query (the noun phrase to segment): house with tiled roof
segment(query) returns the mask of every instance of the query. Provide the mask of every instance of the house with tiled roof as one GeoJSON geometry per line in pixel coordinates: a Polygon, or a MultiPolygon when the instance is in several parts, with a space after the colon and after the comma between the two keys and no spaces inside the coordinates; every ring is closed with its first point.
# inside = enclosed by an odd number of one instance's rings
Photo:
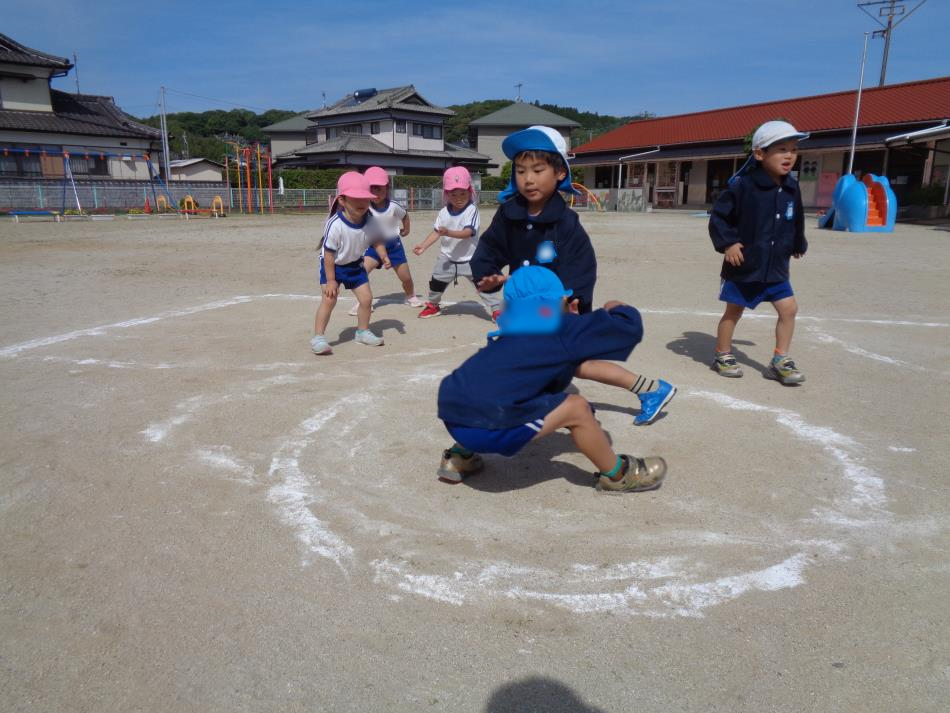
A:
{"type": "Polygon", "coordinates": [[[489,170],[490,175],[500,175],[502,168],[508,159],[504,155],[501,145],[505,137],[514,132],[535,125],[545,125],[553,128],[563,135],[569,151],[571,144],[571,130],[580,126],[578,122],[551,112],[533,104],[519,101],[511,104],[487,115],[474,120],[469,123],[468,139],[470,148],[489,156],[496,167],[489,170]]]}
{"type": "Polygon", "coordinates": [[[455,114],[451,110],[434,105],[423,97],[413,85],[387,89],[364,89],[355,91],[331,105],[263,128],[271,137],[272,154],[278,167],[299,168],[347,168],[361,170],[373,165],[381,166],[393,173],[434,175],[451,166],[462,165],[474,171],[484,171],[493,166],[489,156],[444,141],[444,119],[455,114]],[[287,142],[299,141],[298,145],[287,149],[287,142]]]}
{"type": "MultiPolygon", "coordinates": [[[[655,206],[710,205],[748,155],[747,139],[762,122],[783,118],[811,135],[800,143],[799,157],[795,168],[806,207],[829,206],[834,185],[848,167],[857,91],[852,90],[671,116],[637,120],[575,148],[573,164],[586,167],[587,187],[598,189],[641,189],[648,204],[655,206]]],[[[909,190],[925,185],[946,185],[950,160],[950,76],[865,89],[862,93],[853,171],[858,174],[871,173],[888,176],[899,201],[909,190]]]]}
{"type": "Polygon", "coordinates": [[[51,55],[23,45],[0,33],[0,181],[37,181],[62,179],[64,172],[63,152],[70,154],[70,170],[77,180],[103,181],[116,180],[150,180],[145,155],[158,155],[160,151],[160,131],[137,122],[119,108],[111,97],[63,92],[50,88],[52,78],[66,76],[74,66],[68,59],[51,55]]]}

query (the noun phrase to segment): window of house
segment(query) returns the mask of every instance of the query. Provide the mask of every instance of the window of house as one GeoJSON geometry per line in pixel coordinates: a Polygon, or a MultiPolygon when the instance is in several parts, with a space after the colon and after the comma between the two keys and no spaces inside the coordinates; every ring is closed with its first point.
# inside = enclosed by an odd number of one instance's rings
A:
{"type": "Polygon", "coordinates": [[[370,127],[370,133],[374,135],[380,133],[380,122],[371,122],[370,127]]]}
{"type": "Polygon", "coordinates": [[[396,133],[406,133],[406,120],[395,120],[395,129],[396,133]]]}
{"type": "Polygon", "coordinates": [[[109,176],[108,157],[94,151],[87,152],[80,150],[70,150],[70,168],[73,174],[78,176],[82,175],[89,176],[109,176]]]}
{"type": "Polygon", "coordinates": [[[306,145],[314,144],[319,142],[319,128],[315,127],[309,127],[305,129],[305,141],[306,145]]]}
{"type": "Polygon", "coordinates": [[[429,139],[442,139],[442,129],[441,125],[433,124],[423,124],[415,122],[413,124],[413,135],[429,139]]]}
{"type": "Polygon", "coordinates": [[[363,133],[363,129],[362,124],[349,124],[351,125],[346,125],[341,128],[342,134],[356,135],[360,135],[363,133]]]}

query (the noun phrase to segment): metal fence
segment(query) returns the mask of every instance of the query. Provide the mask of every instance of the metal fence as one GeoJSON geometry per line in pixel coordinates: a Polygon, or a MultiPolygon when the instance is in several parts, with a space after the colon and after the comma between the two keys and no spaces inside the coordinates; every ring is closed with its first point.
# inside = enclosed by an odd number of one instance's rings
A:
{"type": "MultiPolygon", "coordinates": [[[[113,213],[144,209],[147,203],[154,211],[158,196],[165,195],[164,187],[157,183],[125,181],[77,181],[74,187],[59,180],[25,182],[0,181],[0,212],[31,211],[75,211],[77,196],[82,211],[89,213],[113,213]]],[[[187,195],[191,196],[202,210],[209,208],[214,198],[220,196],[227,211],[233,213],[270,213],[272,207],[275,212],[326,212],[335,191],[328,189],[286,189],[282,192],[264,190],[229,188],[223,183],[193,182],[175,182],[168,186],[174,208],[187,195]]],[[[410,210],[439,210],[443,204],[441,188],[394,189],[393,199],[410,210]]],[[[581,210],[603,210],[604,201],[599,205],[585,196],[576,197],[574,207],[581,210]]],[[[486,208],[497,205],[498,191],[479,192],[479,205],[486,208]]],[[[639,209],[622,203],[621,210],[639,209]]]]}

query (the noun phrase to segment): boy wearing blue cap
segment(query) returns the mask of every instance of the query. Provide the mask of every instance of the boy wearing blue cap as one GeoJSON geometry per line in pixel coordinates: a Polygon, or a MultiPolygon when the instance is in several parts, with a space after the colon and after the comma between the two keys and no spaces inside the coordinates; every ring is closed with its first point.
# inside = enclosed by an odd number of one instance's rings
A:
{"type": "Polygon", "coordinates": [[[505,306],[498,320],[498,330],[489,334],[488,344],[467,360],[440,383],[437,413],[456,443],[444,452],[437,476],[444,482],[457,483],[482,469],[484,463],[478,453],[495,453],[512,457],[530,441],[550,434],[560,428],[568,428],[577,447],[598,468],[597,490],[627,492],[650,490],[660,486],[668,467],[660,457],[636,458],[614,452],[589,403],[580,395],[563,393],[574,376],[589,378],[590,365],[602,364],[598,359],[625,360],[642,338],[642,323],[638,310],[617,301],[608,302],[603,308],[580,316],[567,309],[567,298],[572,296],[553,271],[537,266],[527,266],[515,272],[504,285],[505,306]]]}
{"type": "Polygon", "coordinates": [[[775,349],[767,375],[785,385],[797,385],[806,379],[788,354],[793,334],[798,306],[789,279],[790,257],[801,258],[807,251],[801,195],[797,181],[789,175],[797,159],[799,140],[808,136],[786,121],[770,121],[761,125],[754,133],[752,142],[753,154],[747,164],[749,171],[740,170],[714,204],[709,220],[709,233],[716,250],[724,255],[721,271],[720,301],[727,304],[717,329],[716,352],[713,365],[721,376],[736,378],[744,374],[731,351],[735,328],[745,309],[754,309],[763,301],[771,302],[778,315],[775,331],[775,349]]]}
{"type": "MultiPolygon", "coordinates": [[[[488,229],[482,236],[470,263],[479,292],[496,292],[523,265],[540,265],[554,272],[573,293],[571,310],[583,314],[591,311],[597,266],[593,246],[576,213],[567,206],[559,191],[575,194],[567,158],[566,142],[559,132],[547,126],[533,126],[509,135],[502,143],[503,152],[513,163],[511,183],[498,197],[502,201],[488,229]],[[504,266],[508,266],[508,277],[500,273],[504,266]]],[[[675,395],[677,389],[668,382],[635,374],[617,365],[590,363],[585,378],[621,387],[638,395],[642,409],[633,422],[637,425],[650,424],[675,395]]]]}

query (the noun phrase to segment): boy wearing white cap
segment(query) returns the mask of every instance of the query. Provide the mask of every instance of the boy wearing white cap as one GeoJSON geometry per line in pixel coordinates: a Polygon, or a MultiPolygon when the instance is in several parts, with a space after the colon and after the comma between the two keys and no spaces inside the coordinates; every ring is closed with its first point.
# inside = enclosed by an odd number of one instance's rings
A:
{"type": "Polygon", "coordinates": [[[775,333],[775,350],[766,375],[785,385],[798,385],[806,379],[788,355],[798,307],[789,279],[789,258],[801,258],[807,250],[802,203],[798,183],[790,174],[797,160],[799,139],[808,137],[786,121],[768,121],[754,132],[752,144],[754,162],[747,173],[740,172],[718,198],[711,211],[709,231],[715,249],[724,255],[721,273],[720,301],[727,303],[718,327],[714,367],[722,377],[741,377],[743,373],[732,352],[732,340],[737,323],[746,308],[754,309],[763,301],[772,302],[778,316],[775,333]]]}
{"type": "MultiPolygon", "coordinates": [[[[480,291],[495,292],[523,266],[538,265],[551,270],[573,294],[571,309],[580,314],[590,313],[596,279],[597,264],[593,246],[576,213],[567,206],[559,192],[574,193],[565,140],[558,131],[546,126],[533,126],[510,135],[501,143],[504,154],[514,162],[510,184],[499,196],[501,203],[489,228],[482,236],[470,264],[480,291]],[[507,277],[500,271],[505,267],[509,268],[507,277]]],[[[584,378],[623,388],[637,395],[642,408],[634,420],[635,425],[647,425],[655,419],[676,393],[676,388],[666,381],[635,374],[620,366],[603,361],[590,361],[584,378]]]]}

